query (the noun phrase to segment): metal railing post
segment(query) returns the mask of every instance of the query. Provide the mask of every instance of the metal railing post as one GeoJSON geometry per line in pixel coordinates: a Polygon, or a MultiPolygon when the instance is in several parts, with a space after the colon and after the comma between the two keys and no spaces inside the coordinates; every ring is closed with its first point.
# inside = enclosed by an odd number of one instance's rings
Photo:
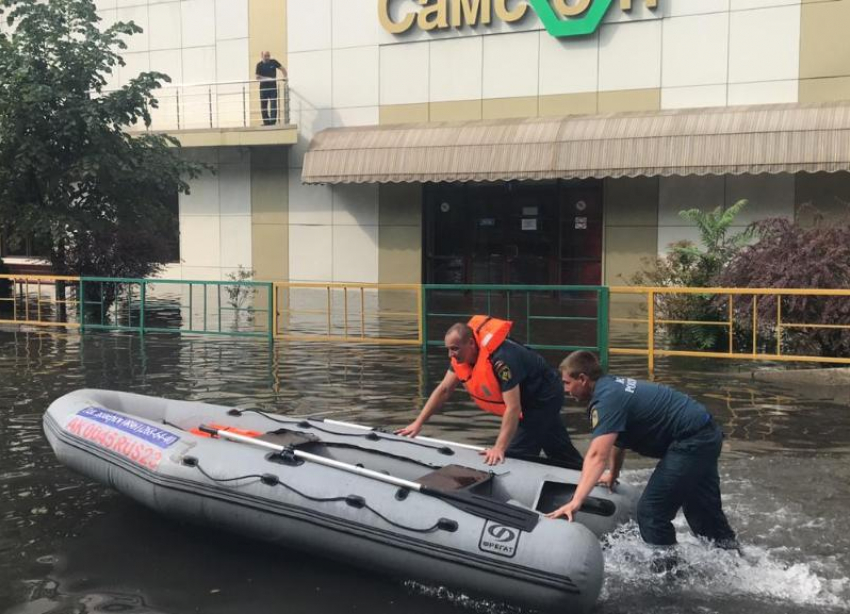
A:
{"type": "Polygon", "coordinates": [[[212,87],[208,87],[208,92],[209,116],[210,129],[214,127],[213,109],[212,94],[212,87]]]}
{"type": "MultiPolygon", "coordinates": [[[[142,280],[140,284],[140,318],[139,322],[140,332],[141,336],[145,334],[146,303],[147,290],[146,292],[147,281],[142,280]]],[[[131,292],[132,285],[128,285],[128,293],[131,292]]]]}
{"type": "Polygon", "coordinates": [[[177,130],[181,129],[181,124],[180,101],[180,90],[178,87],[176,90],[176,98],[175,96],[176,104],[176,108],[177,130]]]}
{"type": "Polygon", "coordinates": [[[81,332],[85,331],[85,310],[84,287],[84,279],[81,277],[79,281],[78,300],[78,314],[79,324],[81,332]]]}
{"type": "Polygon", "coordinates": [[[243,127],[248,127],[247,118],[247,113],[246,88],[243,84],[242,90],[243,112],[243,127]]]}
{"type": "Polygon", "coordinates": [[[648,339],[647,343],[648,347],[648,371],[651,377],[654,371],[655,361],[654,351],[655,347],[654,333],[655,329],[655,295],[653,290],[649,290],[647,298],[648,322],[648,339]]]}
{"type": "Polygon", "coordinates": [[[604,370],[607,371],[609,362],[609,351],[610,341],[609,337],[610,297],[610,291],[607,286],[602,288],[598,292],[597,332],[597,346],[599,349],[600,362],[604,370]]]}

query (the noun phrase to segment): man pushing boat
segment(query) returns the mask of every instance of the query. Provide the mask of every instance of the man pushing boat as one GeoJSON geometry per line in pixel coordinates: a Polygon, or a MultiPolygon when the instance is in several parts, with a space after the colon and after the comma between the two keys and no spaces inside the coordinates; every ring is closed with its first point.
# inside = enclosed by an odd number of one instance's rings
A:
{"type": "Polygon", "coordinates": [[[406,427],[395,431],[401,435],[416,437],[431,416],[439,411],[460,382],[481,410],[501,416],[501,427],[495,445],[481,452],[489,466],[503,462],[506,456],[525,458],[538,456],[542,448],[548,458],[571,468],[580,469],[584,460],[573,444],[559,416],[565,396],[559,375],[540,355],[508,337],[513,322],[476,314],[468,323],[456,323],[449,328],[445,336],[445,344],[451,364],[443,379],[431,394],[416,420],[406,427]]]}

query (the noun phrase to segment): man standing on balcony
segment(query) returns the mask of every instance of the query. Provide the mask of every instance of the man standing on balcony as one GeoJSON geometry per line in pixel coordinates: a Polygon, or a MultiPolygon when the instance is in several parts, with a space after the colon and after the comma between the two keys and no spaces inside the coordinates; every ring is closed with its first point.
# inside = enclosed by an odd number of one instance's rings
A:
{"type": "Polygon", "coordinates": [[[256,79],[260,82],[260,89],[261,111],[264,125],[274,125],[277,120],[278,100],[277,71],[280,70],[284,79],[287,79],[287,70],[276,60],[271,58],[269,51],[263,51],[261,55],[261,61],[257,64],[255,72],[256,79]]]}
{"type": "Polygon", "coordinates": [[[481,453],[489,466],[503,462],[506,456],[530,459],[545,451],[547,458],[567,467],[580,470],[583,458],[575,448],[561,420],[560,414],[564,399],[564,392],[557,371],[548,365],[543,357],[508,337],[512,322],[477,314],[467,324],[457,323],[450,327],[444,338],[451,364],[442,381],[434,390],[415,421],[395,433],[415,438],[429,418],[440,409],[461,382],[476,404],[483,410],[501,417],[501,428],[495,444],[481,453]]]}

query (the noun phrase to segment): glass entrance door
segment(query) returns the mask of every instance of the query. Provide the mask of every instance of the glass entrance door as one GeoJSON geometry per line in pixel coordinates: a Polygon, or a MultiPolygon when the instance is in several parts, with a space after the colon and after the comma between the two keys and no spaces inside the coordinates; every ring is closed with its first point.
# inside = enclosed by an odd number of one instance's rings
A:
{"type": "Polygon", "coordinates": [[[602,211],[601,202],[601,184],[597,182],[516,182],[492,184],[438,184],[426,186],[424,202],[425,230],[425,278],[427,283],[553,285],[601,282],[602,211]]]}

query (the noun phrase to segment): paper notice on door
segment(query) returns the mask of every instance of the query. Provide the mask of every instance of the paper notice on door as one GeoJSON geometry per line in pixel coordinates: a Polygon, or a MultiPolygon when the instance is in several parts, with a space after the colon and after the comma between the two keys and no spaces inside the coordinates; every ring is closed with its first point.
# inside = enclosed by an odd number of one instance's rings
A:
{"type": "Polygon", "coordinates": [[[537,231],[537,218],[523,218],[521,222],[521,229],[524,231],[537,231]]]}
{"type": "Polygon", "coordinates": [[[576,217],[575,220],[575,229],[578,229],[585,230],[588,228],[587,221],[587,217],[576,217]]]}

